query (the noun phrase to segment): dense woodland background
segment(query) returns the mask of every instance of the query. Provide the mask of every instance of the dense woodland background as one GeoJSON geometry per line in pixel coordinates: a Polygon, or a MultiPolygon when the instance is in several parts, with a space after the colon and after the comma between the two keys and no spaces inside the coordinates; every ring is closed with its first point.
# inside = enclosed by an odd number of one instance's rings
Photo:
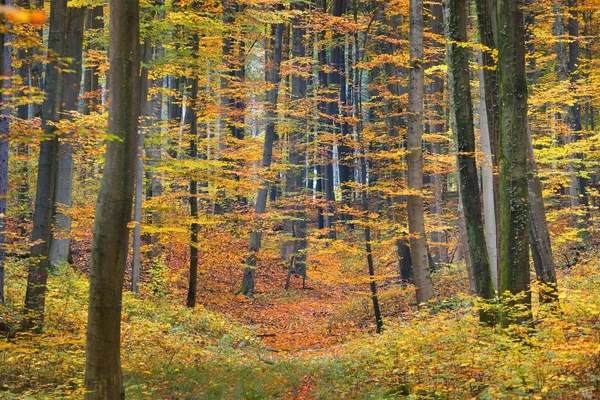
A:
{"type": "Polygon", "coordinates": [[[433,398],[597,398],[600,394],[599,182],[600,4],[597,0],[447,0],[443,1],[313,0],[177,0],[52,0],[1,1],[2,105],[0,124],[0,311],[0,398],[171,398],[433,398]]]}

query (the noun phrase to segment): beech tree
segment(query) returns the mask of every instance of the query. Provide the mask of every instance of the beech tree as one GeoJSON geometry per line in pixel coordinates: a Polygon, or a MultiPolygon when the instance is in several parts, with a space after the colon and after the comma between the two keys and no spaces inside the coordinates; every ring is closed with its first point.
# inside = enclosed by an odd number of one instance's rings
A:
{"type": "MultiPolygon", "coordinates": [[[[512,294],[524,296],[520,301],[530,308],[531,300],[529,270],[529,202],[527,182],[527,83],[525,69],[525,35],[523,13],[523,5],[521,0],[498,0],[498,36],[499,102],[500,127],[499,132],[500,199],[501,233],[500,262],[501,276],[501,293],[507,291],[512,294]]],[[[514,320],[529,319],[526,314],[515,319],[509,317],[503,318],[503,326],[514,320]]]]}
{"type": "Polygon", "coordinates": [[[124,397],[120,358],[120,335],[123,282],[128,240],[128,223],[131,219],[136,161],[140,88],[139,0],[110,0],[110,69],[109,90],[111,98],[109,109],[108,138],[103,176],[97,202],[92,245],[88,318],[86,341],[86,370],[85,375],[86,399],[116,399],[124,397]]]}
{"type": "MultiPolygon", "coordinates": [[[[7,210],[8,180],[8,169],[9,147],[8,138],[10,125],[9,121],[10,109],[7,105],[10,95],[3,93],[10,88],[10,81],[6,77],[12,76],[12,47],[9,43],[11,39],[11,35],[4,33],[0,33],[0,43],[2,46],[0,53],[0,68],[4,77],[0,83],[2,91],[0,98],[3,106],[0,112],[0,216],[0,304],[4,303],[4,289],[6,252],[5,248],[6,240],[6,224],[5,217],[7,210]]],[[[1,4],[12,6],[12,1],[3,0],[1,4]]]]}
{"type": "MultiPolygon", "coordinates": [[[[466,235],[476,291],[478,295],[486,299],[491,299],[495,296],[485,238],[478,185],[479,181],[476,162],[475,135],[473,123],[473,110],[471,98],[469,66],[470,49],[463,45],[467,42],[468,4],[467,0],[447,0],[446,27],[448,68],[450,92],[452,99],[451,103],[456,125],[455,139],[456,143],[458,178],[466,227],[466,235]]],[[[492,316],[481,312],[480,317],[483,322],[492,322],[492,316]]]]}
{"type": "MultiPolygon", "coordinates": [[[[49,262],[49,251],[52,238],[52,230],[56,189],[57,161],[59,142],[54,123],[58,122],[62,103],[63,88],[65,76],[58,67],[58,60],[52,57],[50,62],[46,65],[45,84],[46,98],[42,107],[42,124],[45,132],[45,136],[40,145],[33,226],[31,256],[29,265],[24,315],[21,325],[23,329],[39,332],[43,329],[46,290],[49,262]]],[[[67,26],[67,0],[59,0],[51,2],[48,41],[48,51],[59,56],[64,56],[66,51],[65,47],[67,26]]]]}
{"type": "Polygon", "coordinates": [[[423,0],[410,0],[410,58],[409,81],[409,97],[407,113],[408,132],[407,141],[408,186],[411,192],[408,196],[407,206],[411,254],[413,266],[413,274],[416,291],[417,303],[425,303],[433,297],[433,289],[430,276],[424,219],[424,209],[422,193],[423,185],[423,157],[422,142],[423,128],[422,124],[424,87],[423,20],[423,0]]]}

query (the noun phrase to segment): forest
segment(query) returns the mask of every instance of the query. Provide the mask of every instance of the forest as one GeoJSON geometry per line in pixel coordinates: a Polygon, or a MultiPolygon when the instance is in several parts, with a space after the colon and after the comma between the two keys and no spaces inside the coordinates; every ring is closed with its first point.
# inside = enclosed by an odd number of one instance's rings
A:
{"type": "Polygon", "coordinates": [[[0,399],[600,399],[600,126],[600,0],[0,0],[0,385],[0,399]]]}

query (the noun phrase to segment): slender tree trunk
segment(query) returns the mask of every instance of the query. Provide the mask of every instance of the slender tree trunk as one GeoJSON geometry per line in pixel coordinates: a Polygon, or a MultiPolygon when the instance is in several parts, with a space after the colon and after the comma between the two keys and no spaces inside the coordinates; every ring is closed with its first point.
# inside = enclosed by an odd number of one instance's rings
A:
{"type": "MultiPolygon", "coordinates": [[[[187,298],[187,307],[192,308],[196,305],[196,301],[198,270],[198,241],[199,225],[197,221],[198,217],[198,183],[193,177],[190,180],[189,194],[190,214],[192,221],[190,228],[190,265],[189,282],[187,298]]],[[[190,145],[188,155],[193,161],[198,157],[197,139],[198,135],[196,110],[198,106],[197,102],[198,94],[198,80],[195,76],[187,81],[189,81],[191,87],[190,91],[189,106],[186,113],[186,124],[189,123],[190,127],[190,145]]],[[[195,54],[198,52],[198,44],[199,38],[195,36],[192,48],[195,54]]]]}
{"type": "MultiPolygon", "coordinates": [[[[541,181],[537,174],[537,170],[532,140],[532,134],[529,122],[527,132],[527,161],[528,187],[530,206],[530,227],[529,231],[531,251],[537,278],[542,285],[539,292],[539,298],[541,302],[546,303],[555,302],[558,298],[556,275],[551,244],[546,219],[541,181]]],[[[537,80],[535,57],[529,57],[529,68],[531,72],[528,74],[529,84],[535,84],[537,80]]],[[[525,41],[528,41],[527,50],[530,56],[535,52],[535,46],[528,36],[525,41]]],[[[533,23],[534,16],[530,14],[526,17],[533,23]]],[[[526,0],[526,7],[530,4],[532,0],[526,0]]]]}
{"type": "MultiPolygon", "coordinates": [[[[518,301],[530,309],[531,303],[529,269],[529,205],[527,185],[527,85],[525,67],[524,21],[521,0],[498,0],[498,26],[503,28],[498,30],[499,53],[498,57],[499,77],[500,120],[499,141],[500,190],[501,240],[500,254],[501,270],[501,292],[509,291],[512,295],[521,294],[525,297],[518,301]]],[[[508,315],[503,320],[503,325],[528,320],[532,316],[523,314],[517,317],[508,315]]]]}
{"type": "MultiPolygon", "coordinates": [[[[485,108],[487,127],[491,157],[491,165],[494,172],[492,176],[492,190],[494,209],[490,205],[484,210],[487,227],[492,229],[492,219],[494,220],[495,234],[489,234],[490,239],[495,238],[495,245],[487,244],[491,248],[500,249],[500,177],[498,173],[499,141],[499,103],[498,72],[494,52],[498,48],[497,25],[497,0],[476,0],[478,30],[481,43],[485,49],[481,52],[483,71],[483,96],[481,100],[485,108]]],[[[497,289],[500,275],[497,252],[495,256],[490,255],[491,267],[493,278],[497,289]]]]}
{"type": "Polygon", "coordinates": [[[423,129],[422,124],[424,87],[423,20],[423,0],[410,0],[410,61],[408,114],[407,118],[408,126],[407,142],[408,152],[407,160],[408,168],[408,185],[411,192],[407,200],[407,208],[409,228],[411,253],[412,257],[414,282],[416,286],[416,299],[418,304],[425,303],[433,297],[433,291],[428,264],[427,247],[424,222],[424,209],[422,192],[423,186],[423,162],[422,139],[423,129]]]}
{"type": "MultiPolygon", "coordinates": [[[[573,206],[583,206],[582,216],[577,215],[577,220],[578,236],[582,243],[582,248],[590,248],[590,243],[588,227],[589,210],[588,212],[589,201],[586,188],[587,182],[585,178],[580,173],[580,168],[577,163],[569,163],[567,166],[570,172],[570,192],[573,206]]],[[[578,0],[568,0],[569,12],[569,16],[567,25],[568,29],[569,41],[568,47],[569,57],[568,67],[571,91],[576,90],[580,82],[579,37],[578,0]]],[[[577,102],[569,107],[568,116],[569,126],[571,133],[568,137],[568,142],[573,143],[579,141],[582,129],[581,104],[577,102]]],[[[580,160],[584,157],[582,153],[577,153],[572,156],[575,160],[580,160]]]]}
{"type": "MultiPolygon", "coordinates": [[[[330,64],[331,70],[328,79],[328,84],[336,87],[338,94],[334,101],[330,102],[329,114],[335,127],[334,132],[341,134],[338,141],[338,164],[340,185],[340,189],[342,197],[342,206],[349,206],[350,198],[350,183],[352,179],[351,169],[349,163],[352,158],[352,151],[345,141],[348,140],[348,126],[345,120],[346,113],[340,106],[345,107],[347,102],[346,83],[346,59],[344,38],[344,34],[336,33],[335,36],[336,43],[331,50],[330,64]]],[[[347,0],[333,0],[331,6],[333,17],[341,17],[345,15],[347,10],[347,0]]],[[[342,220],[347,220],[350,218],[344,212],[340,216],[342,220]]]]}
{"type": "MultiPolygon", "coordinates": [[[[40,332],[43,328],[46,289],[49,261],[49,252],[52,235],[52,226],[55,196],[58,149],[59,145],[55,126],[51,123],[59,121],[62,99],[64,74],[60,72],[55,59],[47,64],[45,85],[46,97],[42,107],[42,124],[47,138],[41,142],[37,176],[35,210],[33,222],[32,241],[31,258],[29,264],[24,315],[22,329],[40,332]]],[[[66,39],[67,21],[67,0],[56,0],[51,3],[48,42],[48,49],[55,54],[64,56],[66,39]]]]}
{"type": "MultiPolygon", "coordinates": [[[[442,105],[442,101],[444,93],[444,81],[442,76],[431,76],[431,81],[427,86],[427,97],[426,101],[429,111],[429,119],[427,123],[429,133],[435,135],[440,135],[444,133],[444,110],[442,105]]],[[[444,178],[442,173],[437,171],[432,174],[431,180],[434,198],[430,205],[431,213],[441,217],[443,213],[443,182],[444,178]]],[[[435,251],[433,258],[435,262],[444,264],[448,263],[448,254],[446,244],[446,231],[434,230],[431,234],[431,238],[435,251]]],[[[428,5],[430,14],[429,21],[431,34],[440,36],[444,34],[444,26],[443,9],[442,4],[436,3],[432,3],[428,5]]],[[[443,149],[441,143],[434,141],[431,145],[431,151],[435,154],[442,154],[443,149]]],[[[443,61],[442,56],[436,56],[432,60],[429,66],[439,66],[443,61]]],[[[444,47],[443,43],[435,37],[431,42],[431,46],[438,47],[444,47]]]]}
{"type": "MultiPolygon", "coordinates": [[[[333,160],[333,145],[324,151],[324,164],[321,169],[323,175],[322,180],[322,188],[326,203],[324,210],[324,227],[328,229],[328,234],[329,238],[335,238],[335,206],[333,160]]],[[[327,49],[323,46],[318,53],[318,60],[321,67],[319,71],[319,82],[320,88],[325,89],[330,86],[329,75],[324,69],[327,64],[327,49]]],[[[332,131],[333,125],[332,121],[333,117],[331,114],[332,110],[328,102],[324,101],[319,103],[319,108],[322,115],[327,115],[322,121],[323,129],[327,131],[332,131]]],[[[319,8],[321,8],[323,13],[327,13],[328,8],[326,0],[320,0],[319,8]]],[[[324,38],[324,32],[321,37],[324,38]]]]}
{"type": "MultiPolygon", "coordinates": [[[[6,256],[5,242],[6,240],[6,221],[8,186],[9,135],[10,127],[9,119],[10,115],[10,107],[3,107],[0,111],[0,304],[4,303],[5,260],[6,256]]],[[[12,74],[11,62],[12,64],[12,45],[8,44],[12,41],[11,35],[7,33],[0,33],[0,42],[2,50],[0,52],[0,67],[4,78],[0,83],[3,90],[10,90],[10,77],[12,74]]],[[[3,104],[7,104],[9,99],[9,94],[2,94],[0,99],[3,104]]],[[[1,4],[12,6],[14,1],[8,0],[2,0],[1,4]]]]}
{"type": "Polygon", "coordinates": [[[106,159],[97,205],[92,243],[89,302],[86,349],[85,398],[89,400],[102,399],[124,399],[124,393],[120,361],[120,333],[123,279],[128,245],[128,223],[131,218],[136,159],[140,92],[140,75],[139,8],[138,0],[110,0],[110,73],[109,90],[110,94],[108,132],[119,139],[107,142],[106,159]]]}
{"type": "Polygon", "coordinates": [[[131,285],[131,290],[137,295],[139,291],[138,285],[140,276],[141,262],[141,234],[143,197],[144,189],[143,183],[144,173],[144,153],[145,131],[151,125],[144,119],[148,117],[149,104],[148,100],[149,84],[149,72],[147,66],[151,60],[151,48],[150,41],[146,39],[141,49],[141,60],[142,64],[140,76],[140,113],[144,121],[138,132],[138,145],[136,151],[135,197],[134,208],[133,250],[131,285]]]}
{"type": "MultiPolygon", "coordinates": [[[[282,23],[271,25],[271,37],[269,40],[269,48],[266,55],[265,81],[273,85],[265,94],[266,100],[265,121],[266,119],[265,136],[263,150],[262,166],[268,171],[272,162],[273,144],[276,138],[277,105],[279,85],[281,80],[280,71],[282,56],[283,35],[284,27],[282,23]]],[[[250,241],[250,251],[245,264],[241,293],[247,296],[253,296],[255,289],[255,271],[257,263],[258,254],[261,246],[261,234],[259,216],[265,213],[269,183],[267,179],[263,179],[257,197],[255,208],[256,217],[255,226],[251,232],[250,241]]]]}
{"type": "MultiPolygon", "coordinates": [[[[163,96],[160,90],[163,86],[163,77],[149,81],[150,88],[154,90],[149,101],[149,108],[148,113],[151,120],[151,125],[146,132],[149,136],[146,146],[147,161],[146,178],[148,182],[148,186],[146,192],[146,199],[148,200],[154,197],[160,197],[163,192],[162,182],[160,178],[160,173],[155,170],[160,163],[162,156],[162,108],[163,96]]],[[[159,243],[159,238],[157,234],[150,234],[149,241],[153,247],[149,254],[152,259],[160,255],[161,251],[161,247],[159,243]]],[[[150,217],[148,222],[155,227],[160,227],[160,215],[156,210],[152,210],[150,217]]],[[[164,50],[160,43],[156,43],[154,49],[154,59],[160,59],[164,54],[164,50]]],[[[159,20],[164,20],[164,11],[159,11],[159,20]]],[[[164,1],[160,0],[157,4],[162,5],[164,1]]]]}
{"type": "Polygon", "coordinates": [[[480,51],[479,56],[479,61],[480,68],[478,73],[479,79],[479,91],[480,95],[479,108],[479,114],[481,145],[484,156],[484,161],[481,167],[482,171],[482,182],[483,204],[485,231],[485,238],[490,264],[491,275],[495,289],[499,290],[498,279],[498,256],[496,216],[500,214],[496,211],[495,183],[493,154],[491,146],[491,142],[486,103],[484,77],[483,73],[484,69],[482,56],[480,51]]]}
{"type": "MultiPolygon", "coordinates": [[[[468,245],[473,269],[473,277],[477,294],[484,299],[491,299],[495,297],[485,239],[479,192],[476,159],[475,137],[471,96],[469,66],[470,49],[461,45],[467,42],[468,0],[446,0],[446,25],[448,72],[452,110],[456,124],[455,138],[456,142],[458,178],[465,221],[468,245]]],[[[481,311],[480,316],[481,323],[493,323],[493,315],[481,311]]]]}
{"type": "MultiPolygon", "coordinates": [[[[221,126],[219,140],[219,150],[223,150],[230,144],[234,144],[244,139],[245,133],[244,123],[245,101],[241,92],[241,85],[245,79],[245,38],[237,39],[232,32],[226,32],[223,37],[222,54],[224,68],[226,72],[221,79],[221,126]]],[[[239,4],[234,0],[222,0],[223,16],[223,24],[227,27],[233,27],[236,15],[242,12],[244,6],[239,4]]],[[[214,210],[215,214],[222,214],[231,209],[232,203],[227,200],[224,188],[218,188],[214,210]]],[[[238,198],[238,205],[245,205],[245,198],[238,198]]],[[[238,179],[236,175],[233,179],[238,179]]]]}
{"type": "MultiPolygon", "coordinates": [[[[59,141],[57,167],[55,203],[55,224],[50,249],[50,261],[54,266],[68,261],[70,245],[71,218],[67,215],[72,204],[73,174],[73,148],[70,142],[70,135],[62,134],[59,141]],[[62,213],[63,208],[67,213],[62,213]]],[[[69,112],[78,110],[79,91],[82,74],[82,52],[83,46],[84,8],[69,7],[67,14],[66,50],[64,54],[72,60],[69,69],[73,72],[65,73],[62,91],[62,110],[66,119],[71,119],[69,112]]]]}
{"type": "Polygon", "coordinates": [[[530,214],[530,227],[529,232],[530,236],[532,256],[536,273],[537,279],[545,286],[540,289],[540,298],[542,302],[552,302],[558,300],[556,273],[552,253],[552,249],[548,231],[544,207],[544,202],[541,183],[536,171],[536,164],[534,156],[531,134],[528,128],[527,157],[528,188],[530,205],[529,216],[530,214]]]}
{"type": "MultiPolygon", "coordinates": [[[[304,183],[303,179],[305,162],[304,155],[300,148],[304,146],[303,142],[306,134],[306,117],[294,117],[293,122],[293,130],[290,134],[289,149],[289,163],[291,167],[286,173],[286,190],[288,198],[296,198],[289,212],[293,218],[287,223],[291,225],[292,241],[288,246],[294,256],[294,267],[293,272],[305,279],[306,275],[306,252],[307,248],[306,233],[307,228],[305,206],[303,205],[304,183]]],[[[301,114],[297,110],[303,108],[307,90],[307,80],[301,75],[302,71],[301,63],[296,67],[300,73],[291,75],[291,102],[296,115],[301,114]]],[[[296,16],[292,22],[292,61],[298,62],[298,58],[304,58],[306,54],[306,47],[302,41],[307,30],[301,26],[304,22],[296,16]]],[[[299,12],[303,11],[303,7],[299,6],[292,7],[299,12]]]]}
{"type": "MultiPolygon", "coordinates": [[[[83,91],[85,100],[84,103],[83,113],[87,115],[92,111],[96,111],[97,106],[101,101],[101,95],[99,92],[101,88],[99,84],[99,72],[97,66],[89,66],[85,68],[84,75],[83,91]]],[[[94,32],[95,36],[102,29],[104,24],[102,19],[103,15],[104,7],[101,5],[86,10],[85,19],[85,30],[90,33],[94,32]]],[[[95,50],[97,46],[93,42],[87,46],[86,51],[95,50]]]]}
{"type": "Polygon", "coordinates": [[[368,221],[369,217],[369,211],[367,187],[366,181],[367,171],[365,158],[363,158],[361,162],[361,173],[364,187],[361,194],[362,200],[362,208],[366,215],[367,221],[364,226],[365,244],[365,250],[367,255],[367,259],[371,297],[373,305],[374,313],[376,324],[376,332],[381,333],[383,329],[383,322],[380,308],[376,282],[375,277],[374,263],[373,258],[371,240],[371,229],[368,221]]]}

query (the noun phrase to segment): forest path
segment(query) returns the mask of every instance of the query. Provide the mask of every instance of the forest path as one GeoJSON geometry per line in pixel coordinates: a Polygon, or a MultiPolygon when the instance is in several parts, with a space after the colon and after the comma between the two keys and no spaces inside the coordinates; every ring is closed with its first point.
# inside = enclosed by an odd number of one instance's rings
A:
{"type": "Polygon", "coordinates": [[[230,317],[236,322],[253,330],[269,349],[275,353],[294,354],[300,352],[317,351],[337,348],[341,344],[372,327],[362,327],[362,321],[356,321],[343,315],[351,303],[352,291],[340,284],[334,285],[310,279],[310,273],[303,290],[301,277],[292,277],[290,290],[284,290],[287,272],[283,264],[277,258],[268,258],[263,260],[257,271],[257,293],[251,298],[234,294],[236,285],[241,281],[241,270],[234,269],[229,273],[212,273],[210,279],[204,280],[205,284],[198,291],[198,303],[204,305],[207,309],[220,312],[230,317]]]}

